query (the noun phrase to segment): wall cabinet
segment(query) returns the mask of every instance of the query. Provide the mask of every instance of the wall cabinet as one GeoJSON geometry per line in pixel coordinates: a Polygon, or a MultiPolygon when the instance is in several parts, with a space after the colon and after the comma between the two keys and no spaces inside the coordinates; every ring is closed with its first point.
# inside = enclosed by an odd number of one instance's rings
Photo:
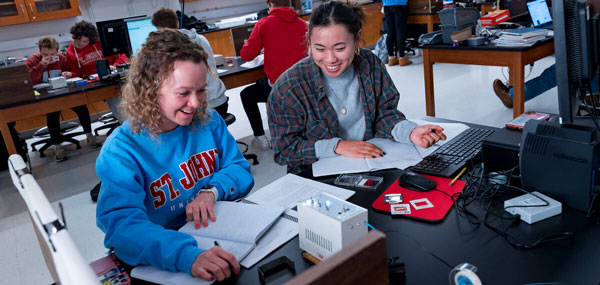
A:
{"type": "Polygon", "coordinates": [[[54,19],[72,17],[81,15],[79,8],[79,4],[78,0],[0,0],[0,26],[4,26],[42,21],[54,19]]]}
{"type": "Polygon", "coordinates": [[[210,44],[214,54],[220,54],[225,57],[229,57],[236,56],[234,48],[234,44],[232,34],[230,29],[225,29],[227,30],[223,30],[212,32],[208,32],[201,34],[206,37],[210,44]]]}

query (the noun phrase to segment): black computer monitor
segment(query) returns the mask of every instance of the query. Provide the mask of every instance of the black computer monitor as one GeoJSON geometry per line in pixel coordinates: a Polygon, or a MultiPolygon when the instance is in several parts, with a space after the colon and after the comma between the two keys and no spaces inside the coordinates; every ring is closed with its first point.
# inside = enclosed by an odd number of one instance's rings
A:
{"type": "Polygon", "coordinates": [[[598,71],[599,33],[598,15],[590,17],[585,0],[553,0],[554,36],[556,67],[556,74],[558,93],[559,114],[562,124],[573,124],[577,110],[585,95],[591,93],[591,82],[598,71]]]}
{"type": "Polygon", "coordinates": [[[508,9],[509,13],[510,19],[513,19],[524,15],[528,15],[527,2],[527,0],[504,0],[504,5],[503,9],[508,9]]]}
{"type": "Polygon", "coordinates": [[[140,49],[143,43],[145,43],[147,38],[150,33],[158,29],[151,23],[151,18],[142,18],[140,19],[125,20],[127,26],[128,36],[130,43],[130,49],[133,55],[137,54],[138,49],[140,49]]]}
{"type": "Polygon", "coordinates": [[[112,20],[97,22],[96,24],[98,31],[99,39],[101,44],[102,50],[104,56],[110,56],[118,54],[125,54],[128,56],[131,54],[127,29],[127,27],[123,19],[116,19],[112,20]]]}

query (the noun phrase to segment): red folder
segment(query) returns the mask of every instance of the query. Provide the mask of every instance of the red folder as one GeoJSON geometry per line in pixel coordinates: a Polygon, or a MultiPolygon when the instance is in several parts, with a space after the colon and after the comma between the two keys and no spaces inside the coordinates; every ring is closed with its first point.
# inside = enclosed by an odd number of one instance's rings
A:
{"type": "Polygon", "coordinates": [[[385,212],[391,212],[391,206],[398,204],[389,204],[385,203],[385,194],[402,194],[403,202],[400,204],[409,204],[411,214],[397,215],[394,216],[404,216],[416,219],[432,222],[438,222],[442,221],[449,211],[454,202],[449,196],[462,191],[466,184],[463,180],[457,180],[452,186],[448,186],[452,179],[433,176],[423,175],[437,183],[436,189],[441,191],[432,190],[425,192],[420,192],[407,189],[399,186],[397,180],[380,196],[373,202],[372,207],[377,210],[385,212]],[[447,194],[439,192],[442,191],[447,194]]]}

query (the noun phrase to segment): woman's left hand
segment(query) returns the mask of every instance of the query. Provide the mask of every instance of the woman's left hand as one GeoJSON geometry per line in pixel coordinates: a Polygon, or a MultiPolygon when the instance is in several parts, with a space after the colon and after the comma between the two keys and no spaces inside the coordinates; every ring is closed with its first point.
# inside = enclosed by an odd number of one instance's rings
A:
{"type": "Polygon", "coordinates": [[[202,222],[202,226],[207,227],[208,225],[208,219],[215,223],[216,219],[213,209],[213,206],[215,202],[215,195],[211,192],[200,192],[198,196],[190,203],[186,207],[186,221],[194,221],[195,228],[200,228],[200,222],[202,222]]]}
{"type": "Polygon", "coordinates": [[[423,148],[427,148],[431,146],[440,140],[446,140],[446,135],[441,132],[445,129],[437,125],[425,125],[416,127],[411,133],[410,136],[410,141],[415,144],[423,148]]]}

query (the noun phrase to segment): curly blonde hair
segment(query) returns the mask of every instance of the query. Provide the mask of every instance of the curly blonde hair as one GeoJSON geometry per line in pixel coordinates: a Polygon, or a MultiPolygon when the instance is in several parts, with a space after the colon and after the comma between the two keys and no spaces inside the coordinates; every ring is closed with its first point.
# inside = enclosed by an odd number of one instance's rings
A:
{"type": "MultiPolygon", "coordinates": [[[[208,55],[203,49],[186,35],[176,30],[165,29],[150,33],[145,43],[133,59],[127,81],[123,89],[122,102],[124,109],[130,117],[131,130],[135,134],[147,134],[154,138],[158,137],[163,116],[158,102],[159,90],[164,81],[172,74],[175,61],[189,61],[195,63],[202,63],[208,67],[207,62],[208,55]]],[[[205,125],[207,116],[206,110],[207,104],[206,100],[195,114],[191,124],[198,122],[205,125]]]]}

